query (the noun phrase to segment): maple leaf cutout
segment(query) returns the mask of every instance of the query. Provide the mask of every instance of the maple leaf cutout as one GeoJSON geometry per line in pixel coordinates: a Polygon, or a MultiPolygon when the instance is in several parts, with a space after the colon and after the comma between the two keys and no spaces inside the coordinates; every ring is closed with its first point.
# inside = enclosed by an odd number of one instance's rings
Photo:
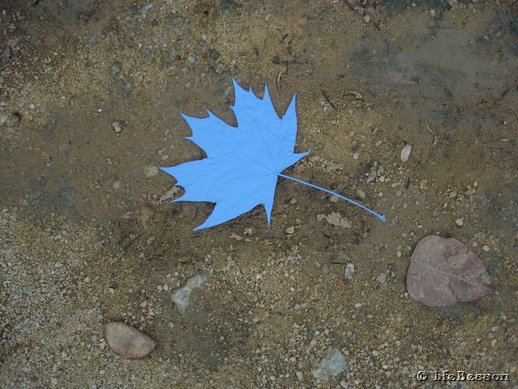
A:
{"type": "Polygon", "coordinates": [[[328,192],[363,208],[384,220],[383,216],[349,199],[328,190],[282,174],[284,170],[309,153],[294,153],[297,129],[297,121],[295,103],[297,97],[293,97],[283,117],[279,117],[275,111],[266,86],[263,99],[257,98],[253,93],[242,88],[234,79],[235,100],[233,109],[237,122],[237,128],[229,125],[209,111],[207,118],[196,118],[181,114],[192,129],[192,136],[186,137],[205,151],[207,158],[160,169],[176,178],[177,184],[185,189],[184,195],[172,201],[211,202],[216,204],[214,210],[204,223],[194,230],[198,230],[215,226],[237,217],[253,209],[258,205],[264,205],[268,223],[270,225],[276,185],[279,176],[328,192]]]}

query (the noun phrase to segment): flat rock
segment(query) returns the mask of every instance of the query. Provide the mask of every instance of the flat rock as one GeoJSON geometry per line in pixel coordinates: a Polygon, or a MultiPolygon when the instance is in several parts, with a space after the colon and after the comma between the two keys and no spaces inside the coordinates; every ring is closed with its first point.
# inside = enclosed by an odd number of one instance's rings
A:
{"type": "Polygon", "coordinates": [[[342,353],[336,348],[331,348],[327,353],[316,368],[312,372],[314,376],[317,380],[323,380],[328,379],[337,375],[341,373],[347,369],[347,363],[342,353]]]}
{"type": "Polygon", "coordinates": [[[335,227],[339,226],[343,228],[351,228],[351,222],[346,219],[336,212],[332,212],[332,213],[327,215],[323,214],[321,214],[317,215],[317,220],[320,221],[325,220],[330,224],[335,227]]]}
{"type": "Polygon", "coordinates": [[[194,289],[201,288],[203,284],[207,281],[208,277],[208,272],[204,271],[189,278],[183,287],[176,290],[171,296],[172,301],[174,302],[181,313],[184,314],[188,308],[190,295],[194,289]]]}
{"type": "Polygon", "coordinates": [[[447,239],[433,235],[425,237],[419,241],[411,257],[411,261],[407,274],[407,289],[409,294],[414,300],[429,306],[445,306],[460,302],[466,302],[473,301],[494,291],[494,287],[492,286],[484,264],[480,258],[461,242],[453,238],[447,239]]]}
{"type": "Polygon", "coordinates": [[[122,322],[111,322],[105,325],[105,334],[108,344],[114,352],[128,359],[133,359],[145,357],[147,355],[153,350],[157,343],[152,339],[138,330],[122,322]]]}

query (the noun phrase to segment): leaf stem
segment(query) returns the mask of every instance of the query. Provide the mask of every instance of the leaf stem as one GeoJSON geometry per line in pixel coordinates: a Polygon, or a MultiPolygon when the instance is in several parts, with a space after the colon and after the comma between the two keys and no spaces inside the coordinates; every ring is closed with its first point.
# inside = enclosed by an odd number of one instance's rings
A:
{"type": "Polygon", "coordinates": [[[357,202],[330,190],[323,188],[296,178],[279,173],[279,176],[299,183],[308,186],[325,192],[338,197],[359,207],[370,213],[378,218],[383,222],[385,222],[385,217],[382,215],[368,208],[357,202]]]}

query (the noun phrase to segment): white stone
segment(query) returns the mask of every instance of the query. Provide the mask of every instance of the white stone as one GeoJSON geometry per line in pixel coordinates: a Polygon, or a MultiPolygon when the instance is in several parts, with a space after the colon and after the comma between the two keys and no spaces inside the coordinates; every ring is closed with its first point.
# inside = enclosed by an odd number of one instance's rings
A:
{"type": "Polygon", "coordinates": [[[400,157],[402,162],[404,163],[408,161],[410,154],[412,150],[412,146],[408,144],[402,149],[401,154],[401,156],[400,157]]]}
{"type": "Polygon", "coordinates": [[[318,366],[312,372],[314,376],[317,380],[324,380],[335,376],[341,373],[347,369],[347,363],[342,353],[336,348],[331,348],[328,352],[324,358],[320,362],[318,366]]]}
{"type": "Polygon", "coordinates": [[[171,296],[172,301],[174,302],[182,314],[187,310],[189,302],[189,298],[191,293],[194,289],[199,288],[207,281],[208,277],[208,272],[202,272],[188,279],[185,285],[181,288],[175,291],[171,296]]]}

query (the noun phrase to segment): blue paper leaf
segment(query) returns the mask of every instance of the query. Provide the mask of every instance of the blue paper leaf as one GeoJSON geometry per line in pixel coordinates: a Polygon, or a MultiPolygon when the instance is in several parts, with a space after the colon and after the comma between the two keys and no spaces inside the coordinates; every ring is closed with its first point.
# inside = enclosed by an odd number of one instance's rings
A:
{"type": "Polygon", "coordinates": [[[294,153],[297,128],[297,121],[294,95],[282,119],[276,114],[266,86],[263,99],[257,98],[252,91],[246,91],[234,81],[235,98],[234,111],[237,121],[237,127],[231,126],[210,112],[206,118],[198,118],[182,115],[192,129],[192,136],[186,137],[205,151],[207,158],[200,160],[187,162],[176,166],[162,168],[162,170],[176,178],[177,184],[185,189],[185,194],[174,201],[211,202],[216,204],[212,213],[206,221],[194,230],[207,228],[223,223],[249,211],[260,204],[264,205],[269,225],[274,199],[274,195],[278,177],[284,177],[328,192],[355,204],[385,220],[382,216],[349,199],[327,190],[280,173],[303,157],[308,153],[294,153]]]}

